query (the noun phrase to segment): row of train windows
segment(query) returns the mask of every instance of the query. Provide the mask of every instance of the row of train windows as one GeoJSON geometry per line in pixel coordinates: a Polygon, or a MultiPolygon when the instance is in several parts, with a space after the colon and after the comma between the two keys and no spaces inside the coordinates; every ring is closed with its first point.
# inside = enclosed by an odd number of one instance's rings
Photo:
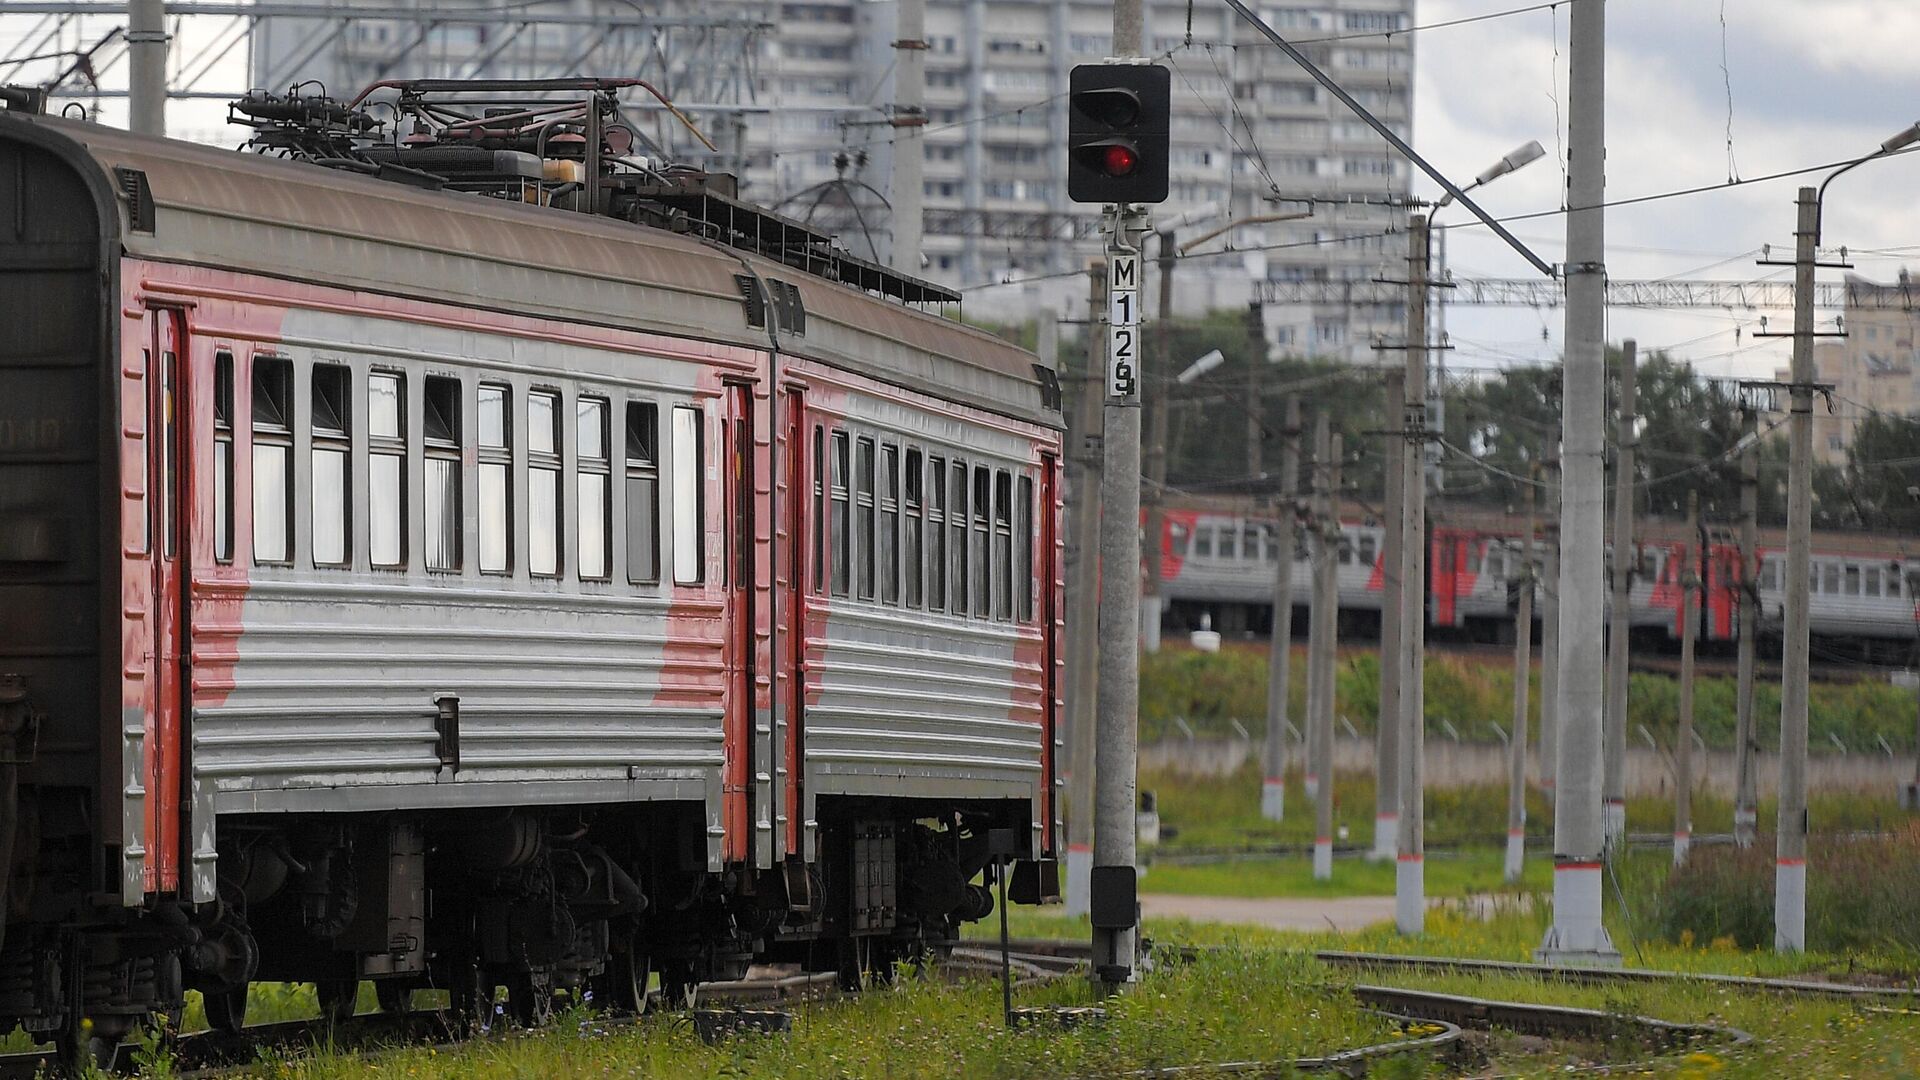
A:
{"type": "MultiPolygon", "coordinates": [[[[1874,597],[1900,597],[1902,587],[1899,574],[1882,562],[1859,563],[1811,562],[1809,566],[1809,588],[1813,594],[1874,597]]],[[[1759,589],[1767,591],[1779,589],[1784,578],[1784,562],[1777,557],[1763,561],[1758,583],[1759,589]]]]}
{"type": "MultiPolygon", "coordinates": [[[[1200,526],[1195,529],[1189,549],[1191,557],[1233,559],[1271,563],[1276,562],[1278,547],[1272,526],[1247,524],[1236,528],[1232,526],[1200,526]]],[[[1362,565],[1373,566],[1378,552],[1376,535],[1342,532],[1338,548],[1338,564],[1351,566],[1357,558],[1362,565]]],[[[1304,543],[1295,548],[1295,561],[1304,561],[1310,557],[1310,551],[1304,543]]],[[[1177,524],[1174,528],[1174,545],[1177,551],[1181,546],[1183,529],[1177,524]]]]}
{"type": "MultiPolygon", "coordinates": [[[[482,382],[475,387],[472,460],[477,464],[477,566],[483,574],[510,575],[516,566],[512,472],[516,421],[523,421],[526,461],[526,570],[535,577],[558,578],[564,574],[562,483],[566,464],[574,465],[577,526],[572,570],[581,581],[612,579],[616,461],[612,453],[614,401],[582,394],[573,399],[572,440],[566,438],[563,394],[557,389],[530,389],[517,408],[511,386],[482,382]]],[[[420,438],[409,441],[408,378],[400,372],[373,370],[365,378],[364,403],[368,563],[379,569],[404,570],[410,561],[408,453],[421,464],[422,564],[429,572],[460,573],[469,551],[463,531],[464,380],[430,375],[421,380],[420,438]]],[[[292,362],[283,358],[256,355],[252,364],[253,560],[260,565],[290,565],[294,559],[296,387],[292,362]]],[[[310,554],[315,567],[345,568],[353,562],[352,493],[353,376],[346,365],[315,363],[310,377],[308,490],[310,554]]],[[[652,401],[625,401],[624,456],[618,460],[628,582],[653,585],[661,580],[659,406],[652,401]]],[[[705,534],[700,486],[704,460],[702,412],[695,406],[674,406],[671,411],[673,506],[672,578],[675,584],[699,584],[703,579],[705,534]]],[[[235,546],[232,495],[235,424],[232,356],[223,350],[215,359],[215,558],[231,563],[235,546]]]]}
{"type": "Polygon", "coordinates": [[[1034,482],[1030,476],[924,453],[920,447],[897,445],[816,425],[813,432],[814,478],[813,591],[921,610],[1029,623],[1035,618],[1034,482]]]}

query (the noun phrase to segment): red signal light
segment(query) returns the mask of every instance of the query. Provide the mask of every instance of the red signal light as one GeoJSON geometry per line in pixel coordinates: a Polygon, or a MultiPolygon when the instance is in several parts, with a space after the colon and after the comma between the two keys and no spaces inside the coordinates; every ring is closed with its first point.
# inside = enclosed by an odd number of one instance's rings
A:
{"type": "Polygon", "coordinates": [[[1139,163],[1139,155],[1134,148],[1121,144],[1114,144],[1105,147],[1102,156],[1102,168],[1106,175],[1113,177],[1121,177],[1133,174],[1139,163]]]}

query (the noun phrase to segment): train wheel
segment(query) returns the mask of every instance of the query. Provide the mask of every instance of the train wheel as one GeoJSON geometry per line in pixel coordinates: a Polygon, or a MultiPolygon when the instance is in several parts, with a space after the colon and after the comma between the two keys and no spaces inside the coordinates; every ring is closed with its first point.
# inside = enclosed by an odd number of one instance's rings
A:
{"type": "Polygon", "coordinates": [[[521,972],[511,977],[508,984],[508,1007],[512,1020],[522,1028],[533,1029],[545,1026],[553,1017],[553,993],[546,975],[521,972]]]}
{"type": "Polygon", "coordinates": [[[382,1012],[397,1015],[411,1013],[413,993],[416,988],[410,981],[383,979],[375,981],[374,985],[378,1002],[382,1012]]]}
{"type": "Polygon", "coordinates": [[[662,961],[660,965],[660,988],[659,1003],[664,1008],[676,1011],[691,1005],[696,984],[691,960],[676,959],[662,961]]]}
{"type": "Polygon", "coordinates": [[[318,980],[315,985],[322,1018],[336,1024],[353,1019],[357,1010],[358,980],[349,977],[318,980]]]}
{"type": "Polygon", "coordinates": [[[647,1010],[649,982],[653,965],[637,930],[615,943],[602,974],[593,978],[592,985],[595,1004],[608,1011],[626,1015],[641,1015],[647,1010]]]}
{"type": "Polygon", "coordinates": [[[838,943],[838,965],[839,985],[843,990],[858,991],[892,984],[893,978],[892,951],[891,942],[871,937],[842,938],[838,943]]]}
{"type": "Polygon", "coordinates": [[[462,1034],[471,1035],[491,1030],[495,1020],[495,998],[498,985],[493,976],[476,965],[460,975],[450,989],[450,1009],[456,1029],[462,1034]]]}
{"type": "Polygon", "coordinates": [[[245,1025],[250,984],[242,983],[238,987],[228,990],[203,994],[203,1004],[208,1024],[216,1031],[230,1035],[240,1034],[245,1025]]]}

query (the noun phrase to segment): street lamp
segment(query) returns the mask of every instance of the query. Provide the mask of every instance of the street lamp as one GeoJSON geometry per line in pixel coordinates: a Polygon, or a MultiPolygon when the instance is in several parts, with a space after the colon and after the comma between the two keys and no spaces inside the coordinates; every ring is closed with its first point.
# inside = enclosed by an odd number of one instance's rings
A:
{"type": "Polygon", "coordinates": [[[1794,322],[1790,381],[1788,519],[1781,700],[1781,756],[1777,829],[1775,949],[1781,952],[1800,952],[1805,949],[1807,836],[1806,775],[1810,649],[1808,613],[1811,529],[1812,417],[1815,373],[1813,359],[1813,295],[1825,191],[1835,179],[1869,161],[1899,152],[1920,141],[1920,122],[1883,141],[1878,148],[1833,170],[1816,189],[1801,187],[1797,200],[1794,322]]]}
{"type": "MultiPolygon", "coordinates": [[[[1544,149],[1539,140],[1533,140],[1514,150],[1477,176],[1472,183],[1461,190],[1472,191],[1519,169],[1546,155],[1544,149]]],[[[1454,198],[1453,193],[1447,192],[1434,205],[1435,210],[1451,204],[1454,198]]]]}
{"type": "Polygon", "coordinates": [[[1312,208],[1304,211],[1251,216],[1234,220],[1180,246],[1178,250],[1182,257],[1191,254],[1194,249],[1232,230],[1243,226],[1283,222],[1304,219],[1312,216],[1312,208]]]}

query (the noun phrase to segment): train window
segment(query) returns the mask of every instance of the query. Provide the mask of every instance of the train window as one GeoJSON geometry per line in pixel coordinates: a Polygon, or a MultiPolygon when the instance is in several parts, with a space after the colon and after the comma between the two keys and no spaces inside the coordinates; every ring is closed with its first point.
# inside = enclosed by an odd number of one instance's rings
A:
{"type": "Polygon", "coordinates": [[[162,398],[162,416],[161,473],[163,489],[158,508],[164,554],[170,558],[175,555],[177,545],[178,451],[178,428],[175,395],[177,379],[177,358],[175,352],[163,352],[160,391],[162,398]]]}
{"type": "Polygon", "coordinates": [[[483,574],[509,574],[512,565],[511,396],[510,387],[497,384],[481,384],[477,391],[477,441],[479,520],[479,568],[483,574]]]}
{"type": "Polygon", "coordinates": [[[698,584],[704,581],[704,540],[705,536],[703,479],[706,472],[704,448],[703,415],[698,407],[677,405],[673,411],[674,540],[673,544],[674,578],[676,584],[698,584]]]}
{"type": "Polygon", "coordinates": [[[1179,522],[1171,522],[1168,527],[1168,542],[1172,551],[1178,555],[1185,557],[1190,555],[1189,544],[1191,539],[1187,528],[1179,522]]]}
{"type": "Polygon", "coordinates": [[[813,584],[815,593],[824,594],[826,590],[825,569],[824,565],[826,544],[825,526],[826,512],[826,499],[824,478],[825,462],[824,426],[815,425],[813,437],[812,480],[814,501],[813,522],[813,584]]]}
{"type": "Polygon", "coordinates": [[[899,601],[899,544],[900,502],[899,451],[895,445],[883,445],[880,449],[880,469],[878,553],[878,571],[880,578],[880,600],[893,605],[899,601]]]}
{"type": "Polygon", "coordinates": [[[974,525],[972,546],[969,555],[972,570],[970,611],[977,617],[990,618],[993,614],[993,570],[991,558],[992,472],[986,465],[976,465],[974,469],[971,507],[974,525]]]}
{"type": "Polygon", "coordinates": [[[1215,531],[1216,554],[1220,559],[1231,560],[1237,558],[1238,538],[1238,529],[1230,525],[1225,526],[1217,526],[1215,531]]]}
{"type": "Polygon", "coordinates": [[[214,556],[218,563],[231,563],[233,558],[234,518],[232,499],[234,466],[234,366],[232,354],[224,349],[215,356],[213,402],[214,410],[214,556]]]}
{"type": "Polygon", "coordinates": [[[1036,585],[1034,573],[1034,494],[1032,477],[1022,475],[1018,480],[1018,496],[1015,504],[1016,514],[1015,531],[1018,538],[1019,561],[1014,578],[1019,607],[1018,618],[1023,622],[1031,622],[1034,617],[1034,592],[1036,585]]]}
{"type": "Polygon", "coordinates": [[[461,385],[458,378],[427,376],[424,386],[423,430],[425,453],[425,565],[429,571],[456,572],[462,567],[461,445],[461,385]]]}
{"type": "Polygon", "coordinates": [[[292,468],[291,423],[294,407],[291,362],[283,358],[254,356],[252,373],[253,547],[256,564],[285,564],[292,560],[292,468]]]}
{"type": "Polygon", "coordinates": [[[927,552],[927,605],[930,611],[944,610],[946,603],[946,463],[941,457],[930,457],[928,461],[927,552]]]}
{"type": "Polygon", "coordinates": [[[1240,532],[1240,559],[1247,561],[1258,561],[1261,557],[1261,537],[1262,531],[1260,527],[1250,523],[1242,524],[1240,532]]]}
{"type": "Polygon", "coordinates": [[[1210,525],[1202,525],[1196,524],[1194,531],[1193,556],[1203,558],[1211,558],[1215,552],[1214,528],[1210,525]]]}
{"type": "Polygon", "coordinates": [[[1005,470],[998,470],[994,477],[993,554],[994,614],[997,619],[1008,620],[1013,619],[1013,598],[1015,569],[1013,563],[1013,513],[1012,476],[1005,470]]]}
{"type": "Polygon", "coordinates": [[[1860,595],[1861,587],[1861,571],[1858,565],[1846,565],[1843,569],[1843,594],[1851,596],[1860,595]]]}
{"type": "Polygon", "coordinates": [[[560,420],[558,395],[555,391],[535,390],[528,393],[527,406],[529,533],[527,558],[530,573],[535,576],[556,577],[560,570],[560,487],[561,467],[559,426],[560,420]]]}
{"type": "Polygon", "coordinates": [[[1360,562],[1365,566],[1372,567],[1377,560],[1378,544],[1377,538],[1371,535],[1365,535],[1360,538],[1358,550],[1360,562]]]}
{"type": "Polygon", "coordinates": [[[1276,534],[1276,526],[1268,524],[1263,524],[1257,527],[1260,535],[1260,562],[1264,564],[1272,564],[1276,562],[1279,556],[1280,544],[1276,534]]]}
{"type": "Polygon", "coordinates": [[[626,446],[625,523],[628,580],[635,584],[651,584],[659,581],[658,490],[658,429],[657,406],[649,402],[628,401],[626,408],[626,446]]]}
{"type": "Polygon", "coordinates": [[[348,389],[351,375],[346,367],[334,364],[314,364],[311,374],[311,473],[310,502],[313,564],[317,566],[343,566],[349,562],[350,477],[348,468],[349,434],[348,389]]]}
{"type": "Polygon", "coordinates": [[[1878,597],[1882,595],[1882,569],[1877,565],[1872,565],[1865,568],[1863,583],[1863,594],[1870,597],[1878,597]]]}
{"type": "Polygon", "coordinates": [[[832,434],[830,469],[830,496],[831,500],[830,531],[832,548],[831,591],[833,596],[848,596],[850,591],[851,559],[850,496],[850,442],[847,432],[835,430],[832,434]]]}
{"type": "Polygon", "coordinates": [[[576,423],[578,542],[578,575],[583,580],[604,580],[610,577],[611,493],[609,433],[609,404],[605,398],[576,398],[576,423]]]}
{"type": "Polygon", "coordinates": [[[405,556],[405,489],[404,472],[406,448],[404,422],[404,385],[402,375],[388,372],[374,372],[369,375],[368,390],[369,492],[370,560],[374,567],[403,567],[405,556]]]}
{"type": "Polygon", "coordinates": [[[968,501],[967,466],[962,462],[954,461],[950,470],[949,533],[951,611],[956,615],[965,615],[968,611],[968,501]]]}
{"type": "Polygon", "coordinates": [[[868,438],[860,438],[856,444],[855,478],[855,534],[858,540],[856,580],[856,598],[870,600],[874,598],[875,558],[875,515],[874,442],[868,438]]]}
{"type": "Polygon", "coordinates": [[[1822,592],[1828,594],[1838,594],[1840,590],[1840,575],[1841,569],[1838,563],[1829,563],[1824,565],[1822,592]]]}
{"type": "Polygon", "coordinates": [[[1337,533],[1335,544],[1337,553],[1337,561],[1339,565],[1349,565],[1353,563],[1354,557],[1354,550],[1350,534],[1343,530],[1337,533]]]}
{"type": "Polygon", "coordinates": [[[905,529],[902,542],[901,563],[905,579],[903,589],[905,606],[916,609],[922,606],[923,594],[923,565],[922,561],[924,473],[921,450],[909,447],[904,452],[904,497],[905,529]]]}
{"type": "Polygon", "coordinates": [[[1765,559],[1761,564],[1758,576],[1757,586],[1760,590],[1769,591],[1775,590],[1778,586],[1779,574],[1779,561],[1772,559],[1765,559]]]}

